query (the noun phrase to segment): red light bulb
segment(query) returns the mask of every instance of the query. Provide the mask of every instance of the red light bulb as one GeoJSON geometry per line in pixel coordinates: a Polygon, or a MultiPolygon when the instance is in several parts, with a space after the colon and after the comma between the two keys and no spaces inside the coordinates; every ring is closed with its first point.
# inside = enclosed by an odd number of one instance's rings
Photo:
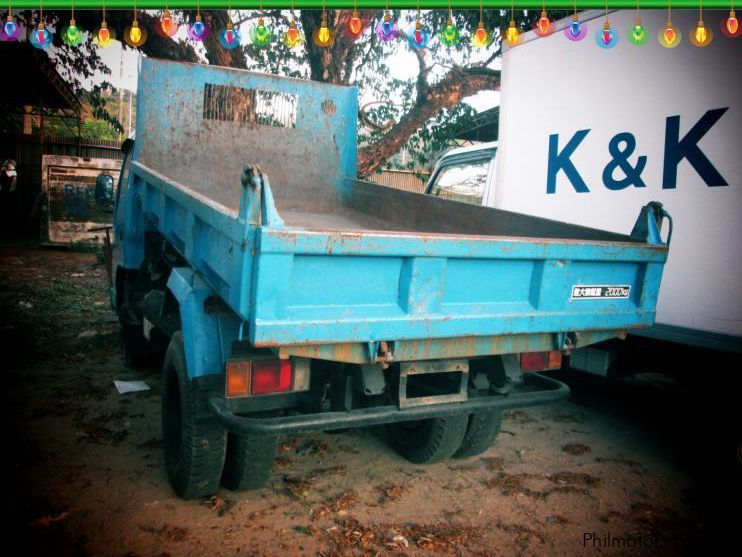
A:
{"type": "Polygon", "coordinates": [[[354,10],[348,24],[350,31],[352,35],[356,36],[360,34],[362,29],[362,22],[357,11],[358,10],[354,10]]]}
{"type": "Polygon", "coordinates": [[[416,28],[414,34],[414,40],[416,44],[421,44],[423,40],[423,37],[421,29],[421,24],[419,20],[416,23],[416,28]]]}
{"type": "Polygon", "coordinates": [[[611,43],[612,37],[610,27],[610,25],[606,22],[604,26],[604,29],[602,35],[602,40],[605,45],[609,45],[611,43]]]}
{"type": "Polygon", "coordinates": [[[728,18],[726,21],[726,27],[728,31],[731,35],[736,35],[739,29],[739,22],[737,18],[734,10],[731,10],[728,18]]]}
{"type": "Polygon", "coordinates": [[[168,35],[170,35],[172,30],[173,22],[172,18],[170,14],[169,10],[165,10],[162,16],[161,21],[161,27],[164,32],[168,35]]]}
{"type": "Polygon", "coordinates": [[[671,24],[668,24],[664,31],[664,37],[667,43],[672,44],[674,41],[676,37],[676,33],[674,29],[671,24]]]}
{"type": "Polygon", "coordinates": [[[537,24],[540,32],[543,35],[548,33],[550,28],[550,20],[549,20],[545,10],[542,12],[537,24]]]}

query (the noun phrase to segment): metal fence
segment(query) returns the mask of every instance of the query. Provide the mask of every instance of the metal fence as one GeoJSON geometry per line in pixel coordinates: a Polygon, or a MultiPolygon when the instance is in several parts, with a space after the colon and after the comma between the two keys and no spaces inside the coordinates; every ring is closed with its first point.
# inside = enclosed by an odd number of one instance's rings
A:
{"type": "Polygon", "coordinates": [[[421,193],[423,192],[428,179],[430,175],[429,173],[386,169],[378,173],[374,173],[368,177],[368,180],[375,183],[399,189],[421,193]]]}

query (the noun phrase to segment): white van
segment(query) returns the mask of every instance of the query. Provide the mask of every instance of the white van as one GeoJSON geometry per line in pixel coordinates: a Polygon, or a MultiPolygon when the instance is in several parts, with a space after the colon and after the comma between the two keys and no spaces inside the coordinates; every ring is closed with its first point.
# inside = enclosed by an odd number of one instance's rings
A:
{"type": "Polygon", "coordinates": [[[604,26],[604,12],[582,12],[580,18],[588,27],[587,37],[578,43],[567,40],[562,31],[572,18],[558,21],[556,33],[541,39],[528,32],[520,45],[504,51],[498,142],[451,150],[440,159],[426,188],[428,194],[624,233],[631,216],[650,200],[659,200],[674,219],[674,231],[657,307],[657,325],[643,334],[657,338],[742,353],[742,190],[742,40],[726,38],[718,28],[729,12],[704,10],[705,24],[714,30],[713,42],[705,48],[692,47],[687,36],[696,23],[697,12],[673,11],[673,24],[682,32],[682,42],[675,48],[662,48],[656,37],[667,21],[666,10],[642,10],[641,19],[650,34],[647,43],[636,47],[625,38],[637,15],[632,9],[609,13],[611,26],[620,32],[618,45],[609,51],[595,44],[595,33],[604,26]]]}

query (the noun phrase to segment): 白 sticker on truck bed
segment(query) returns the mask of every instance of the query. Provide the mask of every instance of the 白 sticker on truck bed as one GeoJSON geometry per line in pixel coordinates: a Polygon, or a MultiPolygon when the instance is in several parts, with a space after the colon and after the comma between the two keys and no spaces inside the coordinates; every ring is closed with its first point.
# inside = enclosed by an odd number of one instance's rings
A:
{"type": "Polygon", "coordinates": [[[631,290],[631,285],[573,285],[572,290],[571,299],[595,299],[618,298],[628,298],[631,290]]]}

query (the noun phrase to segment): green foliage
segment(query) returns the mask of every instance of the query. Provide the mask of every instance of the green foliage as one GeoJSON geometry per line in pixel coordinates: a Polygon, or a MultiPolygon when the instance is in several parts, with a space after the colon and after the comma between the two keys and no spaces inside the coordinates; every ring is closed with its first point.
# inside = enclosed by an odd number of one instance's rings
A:
{"type": "Polygon", "coordinates": [[[110,98],[106,98],[103,94],[104,90],[111,87],[109,83],[105,82],[101,84],[94,86],[91,91],[86,92],[86,99],[89,103],[91,107],[94,119],[101,121],[106,124],[116,132],[116,136],[124,131],[122,124],[105,108],[110,101],[110,98]]]}
{"type": "MultiPolygon", "coordinates": [[[[99,139],[104,140],[114,140],[118,139],[118,134],[111,125],[111,124],[104,120],[95,118],[90,118],[83,121],[81,128],[81,138],[91,140],[99,139]]],[[[66,124],[55,118],[48,121],[45,125],[45,133],[52,135],[77,138],[77,127],[74,123],[70,124],[66,124]]],[[[38,128],[33,131],[38,132],[38,128]]]]}
{"type": "Polygon", "coordinates": [[[94,46],[92,38],[94,33],[88,33],[86,41],[77,46],[67,46],[62,43],[58,45],[55,40],[53,54],[50,56],[55,63],[57,70],[78,96],[84,93],[82,81],[99,74],[110,75],[111,71],[105,64],[98,54],[98,48],[94,46]]]}
{"type": "Polygon", "coordinates": [[[94,139],[115,140],[119,137],[117,132],[113,128],[109,122],[99,119],[88,119],[83,122],[82,129],[82,135],[83,139],[94,139]]]}

